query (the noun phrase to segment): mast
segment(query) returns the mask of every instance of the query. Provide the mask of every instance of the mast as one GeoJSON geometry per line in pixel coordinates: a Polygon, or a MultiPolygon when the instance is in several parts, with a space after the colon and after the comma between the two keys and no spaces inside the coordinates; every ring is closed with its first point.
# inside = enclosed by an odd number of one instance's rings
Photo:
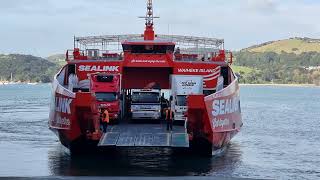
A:
{"type": "Polygon", "coordinates": [[[158,18],[160,17],[155,17],[153,14],[153,1],[151,0],[147,0],[147,11],[146,16],[142,17],[138,17],[140,18],[144,18],[146,21],[145,25],[146,27],[145,26],[144,36],[144,40],[154,40],[155,38],[155,34],[153,24],[154,26],[154,18],[158,18]]]}

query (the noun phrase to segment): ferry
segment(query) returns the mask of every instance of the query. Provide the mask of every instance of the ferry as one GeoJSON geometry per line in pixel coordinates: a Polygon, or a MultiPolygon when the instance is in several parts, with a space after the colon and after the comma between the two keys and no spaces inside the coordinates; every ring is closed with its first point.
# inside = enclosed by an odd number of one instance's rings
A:
{"type": "Polygon", "coordinates": [[[62,145],[69,149],[71,153],[78,153],[84,150],[112,148],[116,149],[130,147],[163,147],[177,149],[189,149],[193,152],[210,155],[225,148],[233,137],[241,130],[242,124],[238,79],[231,67],[233,57],[231,52],[224,49],[224,39],[178,35],[170,35],[156,34],[154,30],[154,19],[158,18],[153,15],[153,0],[147,0],[147,14],[142,17],[145,21],[145,29],[143,34],[104,35],[98,36],[74,37],[74,48],[66,51],[66,64],[54,77],[52,84],[52,95],[48,126],[58,137],[62,145]],[[174,114],[172,131],[166,128],[165,112],[170,107],[174,114]],[[103,132],[101,122],[101,115],[106,109],[109,113],[110,121],[107,130],[103,132]]]}

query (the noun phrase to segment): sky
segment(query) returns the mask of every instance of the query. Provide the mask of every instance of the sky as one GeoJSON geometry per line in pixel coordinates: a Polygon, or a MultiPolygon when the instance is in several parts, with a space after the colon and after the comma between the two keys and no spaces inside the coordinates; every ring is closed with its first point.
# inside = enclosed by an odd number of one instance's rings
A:
{"type": "MultiPolygon", "coordinates": [[[[320,38],[320,0],[314,0],[154,0],[154,14],[161,17],[155,20],[155,29],[157,34],[168,34],[201,36],[225,39],[225,49],[238,50],[253,45],[273,40],[286,39],[292,37],[301,37],[320,38]]],[[[136,17],[145,15],[146,9],[146,0],[1,0],[0,9],[0,54],[18,53],[34,55],[44,57],[58,53],[65,53],[66,49],[73,49],[73,36],[125,34],[132,34],[143,33],[144,27],[144,21],[136,17]]]]}

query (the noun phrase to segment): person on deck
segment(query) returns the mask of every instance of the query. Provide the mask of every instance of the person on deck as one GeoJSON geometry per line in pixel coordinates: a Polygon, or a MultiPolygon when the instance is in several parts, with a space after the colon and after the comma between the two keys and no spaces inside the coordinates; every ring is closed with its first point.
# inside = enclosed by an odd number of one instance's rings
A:
{"type": "Polygon", "coordinates": [[[107,109],[103,110],[102,108],[101,111],[102,112],[100,112],[102,116],[101,118],[101,122],[103,127],[103,133],[106,133],[107,131],[107,127],[109,123],[110,119],[109,118],[109,114],[107,109]]]}
{"type": "Polygon", "coordinates": [[[176,55],[181,53],[180,50],[180,48],[178,46],[174,54],[176,55]]]}
{"type": "Polygon", "coordinates": [[[173,123],[174,113],[171,109],[170,106],[169,106],[166,111],[166,115],[165,119],[167,124],[167,131],[170,131],[168,130],[172,131],[173,123]]]}

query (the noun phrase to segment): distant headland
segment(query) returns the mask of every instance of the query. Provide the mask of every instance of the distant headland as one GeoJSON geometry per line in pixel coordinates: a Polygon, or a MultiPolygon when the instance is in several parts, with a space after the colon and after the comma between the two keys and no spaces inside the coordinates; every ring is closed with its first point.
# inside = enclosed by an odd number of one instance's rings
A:
{"type": "MultiPolygon", "coordinates": [[[[240,77],[239,79],[240,83],[247,84],[309,84],[320,85],[320,39],[316,39],[295,37],[293,38],[266,42],[258,45],[254,45],[234,52],[234,60],[233,68],[236,74],[240,77]]],[[[43,58],[30,55],[16,54],[7,54],[9,55],[0,54],[0,84],[27,83],[46,83],[51,82],[54,75],[65,63],[65,54],[57,54],[43,58]]]]}

